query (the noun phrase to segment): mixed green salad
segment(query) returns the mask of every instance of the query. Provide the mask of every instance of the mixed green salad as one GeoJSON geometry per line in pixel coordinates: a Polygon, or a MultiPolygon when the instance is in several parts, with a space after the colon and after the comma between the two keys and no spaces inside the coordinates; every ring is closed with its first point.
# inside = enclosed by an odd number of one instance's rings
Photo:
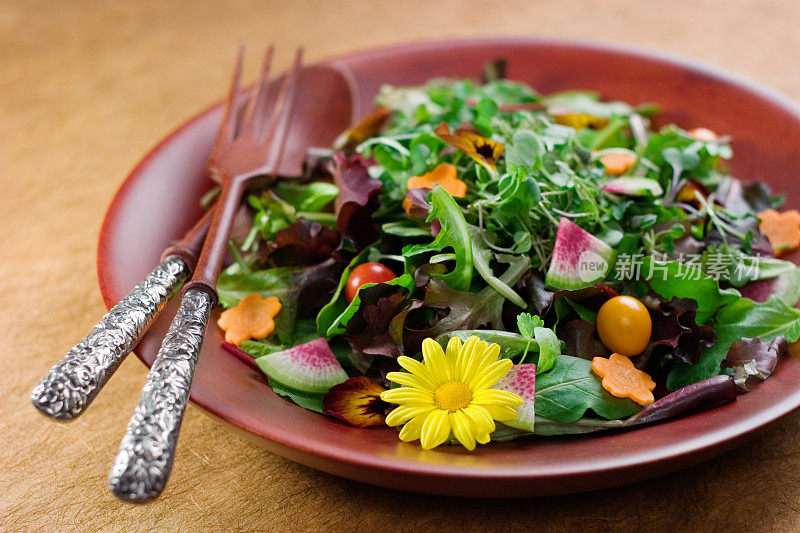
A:
{"type": "Polygon", "coordinates": [[[582,90],[543,95],[523,83],[486,75],[483,81],[435,79],[419,87],[382,86],[373,112],[338,138],[334,149],[310,151],[302,178],[281,180],[247,199],[247,225],[229,244],[235,260],[220,277],[218,287],[228,350],[247,357],[263,370],[275,392],[304,407],[361,427],[380,425],[402,426],[401,439],[419,440],[426,449],[451,440],[467,446],[531,434],[579,433],[648,423],[728,402],[769,376],[800,334],[800,269],[776,256],[800,244],[800,215],[777,212],[783,202],[761,182],[745,185],[725,170],[732,153],[728,139],[696,124],[656,126],[658,107],[603,100],[595,93],[582,90]]]}

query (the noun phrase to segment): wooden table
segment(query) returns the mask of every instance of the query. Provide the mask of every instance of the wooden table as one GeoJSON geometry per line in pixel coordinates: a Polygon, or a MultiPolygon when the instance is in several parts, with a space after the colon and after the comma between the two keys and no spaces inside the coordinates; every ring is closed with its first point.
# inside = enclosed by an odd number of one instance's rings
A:
{"type": "MultiPolygon", "coordinates": [[[[278,44],[280,68],[287,66],[293,46],[304,44],[309,61],[364,48],[417,40],[480,35],[540,35],[611,40],[678,52],[748,76],[800,100],[800,3],[792,0],[643,2],[635,0],[521,1],[289,2],[170,2],[28,2],[0,2],[0,232],[4,245],[0,262],[0,355],[3,397],[0,413],[0,530],[234,531],[239,530],[507,530],[511,529],[598,530],[797,529],[800,525],[800,440],[797,414],[749,445],[693,469],[628,487],[583,495],[523,500],[481,501],[430,497],[372,487],[313,471],[261,450],[189,407],[170,484],[160,500],[141,507],[119,504],[106,489],[106,475],[144,380],[145,367],[131,357],[86,415],[70,425],[56,425],[38,416],[27,400],[32,386],[104,312],[95,279],[95,244],[105,208],[128,171],[152,145],[178,123],[223,94],[236,45],[241,41],[258,50],[271,40],[278,44]]],[[[248,74],[254,75],[259,54],[247,57],[248,74]]]]}

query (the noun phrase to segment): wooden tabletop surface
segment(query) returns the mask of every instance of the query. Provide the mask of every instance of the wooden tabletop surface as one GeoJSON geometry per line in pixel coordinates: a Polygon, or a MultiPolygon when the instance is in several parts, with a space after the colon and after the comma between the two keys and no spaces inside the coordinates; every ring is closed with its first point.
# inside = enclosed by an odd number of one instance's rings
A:
{"type": "MultiPolygon", "coordinates": [[[[135,358],[128,359],[89,411],[74,423],[59,426],[38,416],[27,400],[32,386],[104,313],[95,278],[95,247],[104,210],[128,171],[152,145],[187,117],[223,95],[235,49],[240,42],[260,51],[270,40],[278,45],[278,67],[287,66],[293,47],[304,44],[310,61],[361,49],[411,41],[474,36],[556,36],[606,40],[679,53],[741,73],[800,101],[800,3],[795,0],[674,0],[666,2],[631,0],[529,1],[284,1],[218,2],[213,0],[137,2],[8,0],[0,2],[0,359],[2,370],[0,413],[0,531],[216,531],[539,530],[792,530],[800,528],[800,418],[796,414],[751,443],[692,469],[630,486],[587,494],[551,498],[486,501],[432,497],[377,488],[316,472],[256,447],[189,406],[171,480],[161,499],[144,507],[119,504],[106,489],[106,475],[145,378],[145,367],[135,358]]],[[[247,74],[253,78],[259,53],[247,57],[247,74]]]]}

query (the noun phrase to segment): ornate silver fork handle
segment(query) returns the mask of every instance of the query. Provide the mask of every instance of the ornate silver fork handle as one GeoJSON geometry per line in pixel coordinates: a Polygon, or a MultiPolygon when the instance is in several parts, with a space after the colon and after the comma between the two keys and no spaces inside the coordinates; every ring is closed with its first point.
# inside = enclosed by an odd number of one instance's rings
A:
{"type": "Polygon", "coordinates": [[[190,388],[210,313],[215,303],[210,294],[200,289],[185,290],[180,308],[173,321],[149,373],[138,404],[128,426],[109,476],[110,487],[121,500],[137,503],[146,502],[155,498],[162,492],[171,471],[177,441],[184,412],[189,399],[190,388]]]}
{"type": "Polygon", "coordinates": [[[185,261],[173,255],[167,257],[139,284],[104,316],[88,335],[69,351],[67,355],[57,363],[32,391],[31,400],[34,406],[47,416],[60,421],[73,420],[85,410],[135,345],[150,323],[189,275],[190,270],[185,261]]]}

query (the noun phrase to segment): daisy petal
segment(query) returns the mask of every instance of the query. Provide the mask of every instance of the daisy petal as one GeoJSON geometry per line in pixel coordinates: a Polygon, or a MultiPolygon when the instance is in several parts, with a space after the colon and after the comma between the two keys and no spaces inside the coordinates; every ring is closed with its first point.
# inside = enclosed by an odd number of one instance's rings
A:
{"type": "Polygon", "coordinates": [[[400,356],[397,360],[399,365],[422,380],[426,383],[426,389],[436,389],[437,385],[430,372],[424,364],[412,358],[405,356],[400,356]]]}
{"type": "Polygon", "coordinates": [[[479,391],[474,393],[473,398],[473,404],[503,405],[512,407],[522,405],[523,401],[519,396],[509,391],[493,389],[479,391]]]}
{"type": "Polygon", "coordinates": [[[476,441],[481,444],[487,444],[490,440],[490,433],[486,432],[484,433],[476,434],[476,441]]]}
{"type": "Polygon", "coordinates": [[[422,390],[432,390],[433,388],[426,380],[419,376],[410,373],[402,372],[390,372],[386,374],[386,379],[395,383],[422,390]]]}
{"type": "Polygon", "coordinates": [[[469,384],[473,376],[478,373],[483,364],[484,350],[484,344],[478,337],[474,336],[469,338],[463,346],[459,354],[459,362],[457,366],[459,369],[459,377],[465,384],[469,384]]]}
{"type": "Polygon", "coordinates": [[[502,422],[513,420],[517,415],[517,411],[512,407],[507,406],[503,405],[490,405],[482,405],[489,413],[491,417],[495,420],[502,422]]]}
{"type": "Polygon", "coordinates": [[[392,389],[381,393],[381,399],[386,402],[401,404],[413,403],[420,404],[428,404],[433,406],[433,392],[405,387],[400,388],[392,389]]]}
{"type": "Polygon", "coordinates": [[[423,424],[421,431],[420,439],[421,445],[423,449],[433,449],[446,441],[450,435],[451,429],[447,412],[442,410],[434,410],[427,418],[423,424]]]}
{"type": "Polygon", "coordinates": [[[483,406],[473,404],[463,410],[464,414],[470,419],[476,432],[476,434],[489,433],[493,432],[496,428],[494,421],[488,411],[483,406]]]}
{"type": "Polygon", "coordinates": [[[501,359],[484,367],[481,373],[476,376],[471,382],[468,382],[468,386],[475,392],[481,391],[487,389],[495,384],[499,381],[510,371],[514,363],[509,359],[501,359]]]}
{"type": "Polygon", "coordinates": [[[422,344],[422,351],[425,365],[428,369],[435,383],[441,384],[451,380],[450,371],[444,352],[439,344],[434,340],[430,338],[426,338],[422,344]]]}
{"type": "Polygon", "coordinates": [[[386,424],[390,426],[396,426],[404,423],[421,414],[426,413],[431,411],[431,407],[427,406],[417,405],[406,405],[400,406],[391,411],[386,418],[386,424]]]}
{"type": "Polygon", "coordinates": [[[399,437],[402,441],[407,442],[413,441],[419,439],[421,434],[421,430],[425,421],[433,411],[429,411],[414,417],[404,425],[400,432],[399,437]]]}
{"type": "Polygon", "coordinates": [[[467,449],[471,451],[475,449],[476,443],[472,424],[467,416],[461,411],[457,411],[455,412],[449,413],[449,421],[456,439],[467,449]]]}

